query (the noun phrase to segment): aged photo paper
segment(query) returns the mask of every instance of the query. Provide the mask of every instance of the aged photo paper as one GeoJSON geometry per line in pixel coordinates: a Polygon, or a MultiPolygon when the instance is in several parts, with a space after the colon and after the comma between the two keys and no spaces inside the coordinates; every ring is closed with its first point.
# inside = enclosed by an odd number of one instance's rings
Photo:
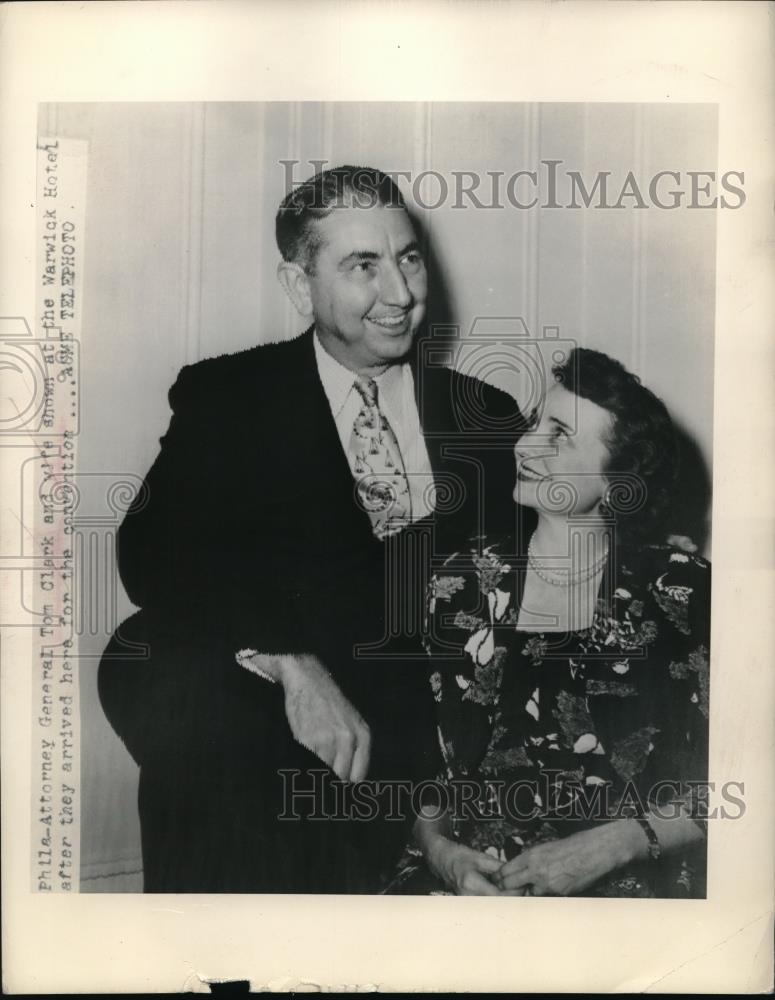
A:
{"type": "MultiPolygon", "coordinates": [[[[209,983],[248,979],[253,991],[762,992],[773,989],[773,642],[773,120],[771,6],[757,3],[342,2],[326,4],[129,2],[11,4],[2,9],[0,322],[3,980],[7,993],[209,991],[209,983]],[[616,785],[619,832],[626,796],[672,781],[691,816],[677,848],[667,828],[641,818],[640,860],[631,868],[591,829],[588,878],[549,820],[454,828],[480,861],[472,883],[441,863],[408,821],[372,843],[386,804],[413,819],[437,774],[471,780],[461,747],[481,738],[482,773],[497,780],[531,766],[591,795],[616,785]],[[570,468],[577,503],[592,497],[583,524],[607,549],[576,576],[520,544],[524,510],[557,520],[570,468]],[[544,600],[599,573],[624,617],[569,617],[592,668],[544,638],[544,600]],[[612,584],[614,522],[641,523],[656,510],[669,427],[678,462],[658,570],[625,560],[612,584]],[[344,177],[346,199],[378,190],[377,223],[331,223],[328,201],[307,229],[293,227],[303,197],[333,196],[301,182],[349,164],[377,172],[344,177]],[[386,677],[417,640],[423,684],[405,696],[331,672],[347,697],[315,671],[342,648],[386,677]],[[602,487],[582,462],[585,422],[616,414],[601,441],[625,463],[638,413],[647,457],[609,470],[602,487]],[[478,495],[482,546],[505,524],[514,536],[473,556],[483,618],[462,603],[465,493],[478,495]],[[370,587],[359,560],[356,521],[399,568],[374,570],[390,646],[366,642],[370,587]],[[322,770],[279,744],[321,723],[334,704],[353,743],[309,746],[322,770]],[[362,790],[354,805],[343,782],[325,787],[325,817],[298,822],[311,798],[298,776],[310,767],[362,790]],[[365,745],[373,774],[425,755],[411,781],[368,784],[365,745]],[[393,506],[377,508],[360,475],[390,469],[393,506]],[[292,710],[295,670],[320,698],[308,716],[292,710]],[[438,609],[450,607],[463,650],[456,661],[438,609]],[[410,366],[387,355],[402,337],[419,347],[410,366]],[[510,562],[536,574],[522,591],[508,589],[510,562]],[[397,253],[388,270],[370,242],[377,231],[397,253]],[[508,697],[519,698],[519,738],[509,735],[508,697]],[[441,421],[441,398],[457,406],[454,433],[441,421]],[[326,252],[353,250],[326,279],[326,252]],[[549,458],[528,443],[553,427],[549,458]],[[557,659],[570,671],[567,686],[551,687],[557,659]],[[510,647],[527,623],[542,639],[510,647]],[[223,648],[211,642],[211,621],[229,632],[223,648]],[[617,361],[657,396],[639,395],[617,361]],[[509,697],[507,677],[535,678],[509,697]],[[459,731],[444,728],[451,696],[459,731]],[[244,628],[256,607],[263,632],[244,628]],[[416,708],[425,697],[439,728],[416,708]]],[[[545,808],[548,786],[534,787],[531,806],[545,808]]]]}

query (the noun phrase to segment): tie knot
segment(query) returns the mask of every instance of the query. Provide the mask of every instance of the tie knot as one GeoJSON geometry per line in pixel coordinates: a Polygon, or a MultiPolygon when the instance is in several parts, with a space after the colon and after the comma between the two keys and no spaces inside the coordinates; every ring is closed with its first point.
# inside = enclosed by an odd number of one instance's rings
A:
{"type": "Polygon", "coordinates": [[[376,381],[372,378],[367,378],[360,376],[354,381],[354,386],[368,406],[374,407],[378,406],[377,401],[378,387],[376,381]]]}

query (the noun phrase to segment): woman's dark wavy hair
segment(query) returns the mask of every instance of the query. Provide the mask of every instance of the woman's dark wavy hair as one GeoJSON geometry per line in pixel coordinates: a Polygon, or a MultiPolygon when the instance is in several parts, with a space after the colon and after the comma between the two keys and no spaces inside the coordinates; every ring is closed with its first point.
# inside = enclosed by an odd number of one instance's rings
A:
{"type": "Polygon", "coordinates": [[[338,167],[322,171],[293,188],[281,203],[276,216],[276,242],[284,261],[299,263],[310,273],[314,270],[315,257],[320,245],[320,238],[314,223],[326,217],[337,207],[372,207],[379,206],[405,208],[405,202],[395,182],[390,176],[375,168],[349,165],[338,167]]]}
{"type": "Polygon", "coordinates": [[[609,483],[607,506],[615,518],[617,537],[625,544],[664,541],[666,524],[670,513],[678,470],[677,441],[673,423],[663,402],[642,384],[637,376],[627,371],[622,364],[603,353],[585,348],[575,348],[564,363],[552,369],[556,381],[578,396],[588,399],[610,413],[613,418],[608,444],[609,458],[604,471],[609,483]]]}

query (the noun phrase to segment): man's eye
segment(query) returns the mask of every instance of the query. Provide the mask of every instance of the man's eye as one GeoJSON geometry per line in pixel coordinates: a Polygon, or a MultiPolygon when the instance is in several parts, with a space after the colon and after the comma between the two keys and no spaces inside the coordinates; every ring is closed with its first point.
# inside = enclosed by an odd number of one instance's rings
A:
{"type": "Polygon", "coordinates": [[[370,261],[360,261],[355,264],[354,270],[360,273],[370,273],[374,268],[374,262],[370,261]]]}

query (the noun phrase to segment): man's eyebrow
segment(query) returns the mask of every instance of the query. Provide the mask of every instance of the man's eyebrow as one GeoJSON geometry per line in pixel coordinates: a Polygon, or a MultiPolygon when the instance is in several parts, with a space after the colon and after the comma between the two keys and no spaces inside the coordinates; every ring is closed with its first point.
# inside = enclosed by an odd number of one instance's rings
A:
{"type": "MultiPolygon", "coordinates": [[[[350,263],[362,261],[372,261],[379,260],[383,255],[374,251],[353,251],[340,260],[338,266],[341,268],[349,265],[350,263]]],[[[411,252],[419,251],[419,244],[417,240],[413,240],[399,251],[396,258],[399,259],[411,252]]]]}
{"type": "Polygon", "coordinates": [[[341,259],[338,266],[342,267],[352,262],[359,261],[370,261],[380,259],[381,255],[374,251],[354,251],[341,259]]]}
{"type": "Polygon", "coordinates": [[[397,255],[398,258],[400,258],[411,252],[416,252],[420,250],[419,242],[417,240],[413,240],[403,248],[397,255]]]}

